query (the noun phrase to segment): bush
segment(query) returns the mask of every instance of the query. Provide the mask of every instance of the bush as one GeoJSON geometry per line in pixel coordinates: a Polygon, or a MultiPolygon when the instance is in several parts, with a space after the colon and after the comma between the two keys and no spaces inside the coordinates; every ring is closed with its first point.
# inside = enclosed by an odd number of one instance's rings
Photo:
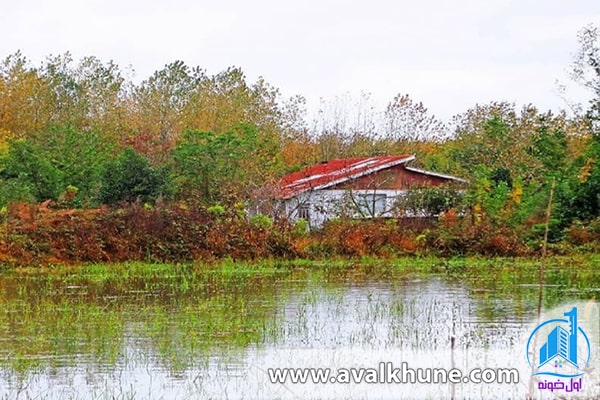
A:
{"type": "Polygon", "coordinates": [[[145,202],[154,201],[164,191],[166,184],[166,174],[162,171],[151,167],[147,159],[128,147],[123,150],[117,159],[112,162],[107,163],[101,176],[101,186],[99,199],[102,204],[113,205],[122,202],[130,202],[140,201],[145,202]]]}
{"type": "Polygon", "coordinates": [[[120,208],[111,208],[55,210],[31,204],[13,204],[8,211],[10,239],[5,245],[5,252],[0,255],[0,262],[26,265],[59,262],[63,263],[78,262],[113,262],[135,260],[166,262],[184,262],[199,259],[209,260],[218,258],[249,259],[272,257],[291,257],[297,254],[291,244],[291,227],[284,223],[272,224],[270,230],[253,224],[233,211],[218,217],[202,208],[188,207],[184,204],[159,205],[148,207],[140,202],[127,204],[120,208]]]}
{"type": "Polygon", "coordinates": [[[269,217],[268,216],[261,213],[259,213],[250,218],[250,222],[252,226],[262,229],[267,229],[272,227],[273,225],[273,220],[269,217]]]}
{"type": "Polygon", "coordinates": [[[309,225],[307,220],[303,218],[301,218],[296,221],[292,230],[292,234],[297,237],[306,237],[309,231],[309,225]]]}
{"type": "Polygon", "coordinates": [[[226,210],[225,209],[222,205],[218,204],[217,204],[207,208],[207,212],[212,215],[216,217],[221,217],[225,215],[226,214],[226,210]]]}

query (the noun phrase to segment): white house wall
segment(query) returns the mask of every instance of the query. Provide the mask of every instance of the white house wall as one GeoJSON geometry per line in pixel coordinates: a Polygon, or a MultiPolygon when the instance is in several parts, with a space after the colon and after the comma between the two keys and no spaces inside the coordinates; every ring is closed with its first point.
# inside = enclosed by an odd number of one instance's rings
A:
{"type": "Polygon", "coordinates": [[[322,189],[321,190],[306,192],[292,198],[284,200],[285,213],[290,220],[295,221],[300,218],[300,214],[308,212],[308,220],[310,228],[317,228],[323,225],[323,223],[335,217],[342,215],[348,215],[356,217],[392,217],[391,210],[397,197],[406,193],[404,190],[332,190],[322,189]],[[361,195],[385,195],[381,212],[376,212],[375,215],[367,215],[358,211],[356,201],[361,195]]]}

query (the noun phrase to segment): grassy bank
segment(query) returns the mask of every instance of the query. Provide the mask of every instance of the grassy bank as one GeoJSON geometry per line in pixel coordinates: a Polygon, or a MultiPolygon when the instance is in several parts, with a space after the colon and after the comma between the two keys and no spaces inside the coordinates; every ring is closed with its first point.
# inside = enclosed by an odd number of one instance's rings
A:
{"type": "MultiPolygon", "coordinates": [[[[380,273],[479,276],[493,272],[511,273],[517,271],[521,273],[539,272],[541,258],[532,256],[510,257],[467,256],[463,257],[412,256],[392,258],[364,257],[337,257],[327,259],[311,259],[301,258],[289,259],[235,260],[228,258],[209,261],[198,261],[187,263],[158,263],[136,262],[62,264],[58,263],[41,266],[2,266],[0,272],[5,276],[37,276],[49,279],[66,280],[90,279],[95,282],[111,280],[121,280],[126,281],[133,278],[164,278],[203,275],[228,276],[236,275],[247,276],[269,276],[310,271],[322,273],[348,272],[380,274],[380,273]]],[[[579,254],[549,256],[543,263],[545,269],[581,272],[587,270],[593,274],[596,267],[600,277],[600,253],[585,253],[579,254]],[[587,266],[582,271],[580,266],[587,266]]]]}

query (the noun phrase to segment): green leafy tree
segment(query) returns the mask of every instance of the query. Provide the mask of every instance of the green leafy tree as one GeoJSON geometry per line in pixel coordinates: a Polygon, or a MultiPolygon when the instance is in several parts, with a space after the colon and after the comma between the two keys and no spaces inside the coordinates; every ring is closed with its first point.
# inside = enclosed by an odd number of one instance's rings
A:
{"type": "Polygon", "coordinates": [[[131,148],[127,147],[120,154],[117,159],[106,164],[100,178],[101,184],[99,199],[101,203],[113,205],[122,202],[134,202],[139,200],[145,202],[156,200],[165,191],[166,183],[166,176],[163,170],[154,168],[149,164],[148,160],[136,152],[131,148]]]}
{"type": "Polygon", "coordinates": [[[189,130],[185,132],[181,141],[174,151],[174,180],[180,197],[187,198],[195,198],[201,202],[211,204],[229,196],[240,197],[248,195],[253,185],[262,186],[265,179],[263,175],[272,168],[269,164],[275,163],[276,148],[262,137],[252,125],[240,125],[237,129],[219,134],[194,130],[189,130]]]}
{"type": "Polygon", "coordinates": [[[61,194],[70,186],[77,188],[78,203],[83,206],[93,204],[93,199],[97,196],[101,174],[105,164],[109,160],[111,150],[114,146],[114,142],[105,136],[95,131],[78,131],[68,126],[66,127],[53,127],[32,136],[30,140],[42,150],[44,157],[52,163],[53,167],[61,171],[62,177],[60,184],[61,194]]]}
{"type": "Polygon", "coordinates": [[[8,154],[2,161],[2,171],[0,175],[3,181],[3,197],[6,201],[15,200],[25,200],[42,201],[48,199],[55,199],[59,197],[64,176],[64,173],[54,165],[41,148],[25,140],[19,140],[11,143],[8,154]]]}
{"type": "MultiPolygon", "coordinates": [[[[6,156],[1,159],[0,163],[2,170],[1,176],[4,184],[14,188],[18,183],[29,190],[31,201],[57,200],[64,191],[71,187],[77,188],[77,195],[72,205],[87,206],[92,205],[98,189],[100,173],[109,155],[110,142],[95,132],[81,132],[69,127],[52,127],[31,135],[25,140],[12,141],[6,156]]],[[[20,194],[14,198],[23,198],[20,194]]],[[[25,193],[21,189],[18,193],[25,193]]]]}
{"type": "Polygon", "coordinates": [[[561,130],[550,130],[548,126],[542,126],[534,136],[530,150],[530,154],[538,160],[542,171],[554,175],[565,170],[567,164],[568,139],[565,133],[561,130]]]}
{"type": "Polygon", "coordinates": [[[581,30],[578,35],[580,46],[575,56],[571,75],[574,80],[592,91],[596,97],[590,101],[590,106],[586,114],[591,139],[587,151],[575,163],[577,174],[577,179],[572,189],[572,198],[563,199],[563,206],[564,212],[567,217],[589,221],[600,216],[600,75],[600,33],[598,27],[589,24],[581,30]]]}
{"type": "Polygon", "coordinates": [[[585,162],[579,171],[579,175],[572,192],[572,197],[563,200],[564,214],[570,219],[575,218],[587,221],[600,217],[600,134],[594,134],[592,142],[586,154],[585,162]]]}

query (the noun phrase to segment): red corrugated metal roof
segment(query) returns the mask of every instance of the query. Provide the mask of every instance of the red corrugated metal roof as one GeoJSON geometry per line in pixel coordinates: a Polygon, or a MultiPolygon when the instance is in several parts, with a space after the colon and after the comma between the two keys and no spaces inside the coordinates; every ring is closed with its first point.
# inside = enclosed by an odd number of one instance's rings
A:
{"type": "Polygon", "coordinates": [[[341,183],[388,168],[413,160],[415,156],[407,155],[400,156],[369,157],[359,158],[338,159],[308,167],[300,171],[289,174],[283,177],[278,184],[278,193],[281,198],[285,199],[293,197],[307,191],[321,189],[341,183]]]}

